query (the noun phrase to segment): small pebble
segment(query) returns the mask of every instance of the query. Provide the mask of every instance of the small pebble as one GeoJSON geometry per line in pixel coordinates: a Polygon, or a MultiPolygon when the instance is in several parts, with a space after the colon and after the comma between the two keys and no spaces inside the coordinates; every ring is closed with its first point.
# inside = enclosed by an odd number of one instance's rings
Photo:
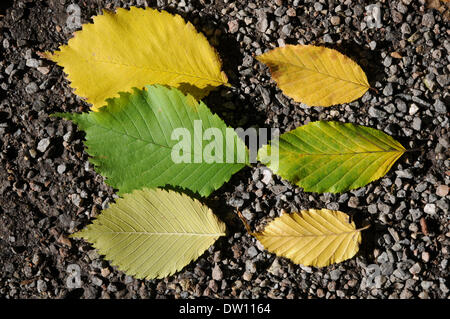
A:
{"type": "Polygon", "coordinates": [[[39,279],[37,282],[37,289],[39,293],[41,293],[46,292],[48,287],[47,288],[47,283],[43,280],[39,279]]]}
{"type": "Polygon", "coordinates": [[[409,109],[409,114],[412,115],[416,114],[419,110],[419,107],[415,104],[414,103],[412,104],[411,105],[409,109]]]}
{"type": "Polygon", "coordinates": [[[102,277],[107,278],[110,274],[111,272],[109,268],[103,268],[102,267],[101,272],[102,277]]]}
{"type": "Polygon", "coordinates": [[[424,208],[424,212],[428,214],[433,215],[436,213],[436,206],[437,205],[433,204],[427,203],[429,204],[426,204],[424,208]]]}
{"type": "Polygon", "coordinates": [[[223,273],[219,266],[216,264],[213,269],[212,272],[212,278],[217,281],[221,281],[223,278],[223,273]]]}
{"type": "Polygon", "coordinates": [[[230,34],[231,33],[236,33],[238,31],[239,27],[239,22],[236,20],[232,20],[228,22],[228,26],[230,34]]]}
{"type": "Polygon", "coordinates": [[[36,83],[34,82],[30,82],[25,88],[26,93],[31,94],[35,94],[39,89],[36,83]]]}
{"type": "Polygon", "coordinates": [[[430,258],[430,254],[427,252],[422,252],[421,256],[422,260],[426,263],[429,262],[430,258]]]}
{"type": "Polygon", "coordinates": [[[315,1],[314,3],[314,7],[315,11],[321,11],[323,9],[323,5],[319,2],[315,1]]]}
{"type": "Polygon", "coordinates": [[[331,24],[336,26],[337,24],[338,26],[341,22],[341,20],[339,16],[332,16],[330,20],[331,24]]]}
{"type": "Polygon", "coordinates": [[[436,194],[441,197],[444,197],[448,195],[449,191],[449,186],[445,185],[439,185],[436,190],[436,194]]]}
{"type": "Polygon", "coordinates": [[[40,61],[33,58],[29,58],[31,59],[27,59],[26,64],[26,66],[33,68],[38,68],[40,65],[41,64],[40,61]]]}
{"type": "Polygon", "coordinates": [[[37,150],[43,153],[46,151],[50,144],[50,138],[45,138],[40,140],[37,146],[37,150]]]}
{"type": "Polygon", "coordinates": [[[57,171],[59,174],[63,174],[65,172],[66,168],[67,167],[63,164],[60,164],[59,166],[58,164],[57,171]]]}

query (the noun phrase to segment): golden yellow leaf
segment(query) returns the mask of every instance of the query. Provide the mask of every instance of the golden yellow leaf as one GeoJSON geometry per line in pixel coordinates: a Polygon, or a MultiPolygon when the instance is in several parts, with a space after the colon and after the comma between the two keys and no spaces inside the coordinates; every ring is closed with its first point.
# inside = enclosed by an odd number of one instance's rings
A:
{"type": "Polygon", "coordinates": [[[310,106],[328,106],[350,102],[359,98],[370,88],[366,75],[359,65],[349,58],[335,50],[324,47],[309,45],[286,45],[272,50],[257,57],[259,61],[264,63],[269,66],[271,73],[273,77],[284,94],[294,99],[294,101],[304,103],[310,106]]]}
{"type": "Polygon", "coordinates": [[[358,251],[361,240],[361,230],[368,228],[356,229],[354,222],[349,222],[349,216],[342,212],[325,209],[319,210],[311,209],[297,213],[285,214],[275,219],[265,227],[263,232],[253,234],[267,250],[279,256],[290,258],[295,263],[307,266],[323,267],[334,263],[338,263],[353,257],[358,251]]]}
{"type": "Polygon", "coordinates": [[[119,8],[116,13],[104,11],[103,15],[95,16],[93,24],[85,24],[82,30],[75,33],[74,37],[52,54],[47,52],[45,56],[62,66],[73,86],[76,94],[87,99],[94,111],[106,104],[105,99],[117,97],[119,91],[132,92],[133,86],[142,89],[144,85],[159,84],[176,87],[185,93],[189,93],[200,99],[216,86],[227,84],[227,77],[221,70],[221,61],[215,50],[201,33],[197,32],[191,23],[187,23],[178,15],[173,15],[164,11],[160,12],[150,8],[142,9],[133,7],[129,10],[119,8]]]}

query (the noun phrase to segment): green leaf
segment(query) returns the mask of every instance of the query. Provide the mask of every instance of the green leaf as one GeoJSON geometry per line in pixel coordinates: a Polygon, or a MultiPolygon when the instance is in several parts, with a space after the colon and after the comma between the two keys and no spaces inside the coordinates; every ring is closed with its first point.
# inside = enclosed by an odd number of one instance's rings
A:
{"type": "Polygon", "coordinates": [[[232,128],[227,128],[226,124],[216,115],[212,113],[203,102],[197,102],[191,95],[186,96],[177,89],[157,86],[147,86],[147,90],[134,89],[134,93],[121,93],[119,98],[108,100],[108,105],[95,112],[76,114],[67,113],[55,115],[74,121],[86,134],[85,145],[97,172],[106,177],[106,182],[119,190],[119,194],[128,193],[136,189],[169,185],[186,188],[205,196],[217,189],[248,162],[248,149],[232,128]],[[209,128],[217,132],[217,136],[208,140],[202,138],[209,128]],[[182,128],[188,137],[172,136],[177,128],[182,128]],[[172,152],[184,157],[174,162],[172,152]]]}
{"type": "Polygon", "coordinates": [[[72,235],[72,237],[83,238],[93,244],[95,248],[123,272],[136,277],[149,279],[166,277],[180,270],[192,261],[196,259],[221,236],[225,235],[225,224],[219,220],[208,207],[191,198],[186,195],[159,189],[144,189],[135,191],[131,194],[126,194],[114,204],[102,212],[94,222],[81,231],[72,235]]]}
{"type": "Polygon", "coordinates": [[[321,121],[311,123],[295,129],[280,136],[278,141],[272,141],[271,145],[265,145],[258,152],[258,159],[283,178],[296,184],[309,192],[327,192],[338,193],[363,186],[385,175],[390,169],[397,159],[401,157],[405,150],[402,145],[386,134],[375,129],[347,123],[321,121]]]}

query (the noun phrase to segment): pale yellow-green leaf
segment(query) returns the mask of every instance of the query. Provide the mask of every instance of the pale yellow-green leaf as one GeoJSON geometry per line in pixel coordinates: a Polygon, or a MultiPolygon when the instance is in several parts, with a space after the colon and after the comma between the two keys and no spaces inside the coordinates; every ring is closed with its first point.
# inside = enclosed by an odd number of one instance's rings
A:
{"type": "Polygon", "coordinates": [[[158,11],[150,8],[142,9],[133,7],[128,10],[119,8],[116,13],[106,12],[93,18],[93,24],[85,24],[81,31],[76,32],[66,45],[62,46],[52,54],[47,52],[45,56],[63,67],[77,95],[86,98],[94,110],[106,105],[105,99],[117,97],[120,91],[131,92],[133,87],[141,88],[150,84],[161,84],[175,87],[200,99],[209,93],[214,87],[228,84],[227,77],[221,70],[221,61],[215,50],[208,42],[204,35],[197,32],[193,25],[184,21],[182,17],[163,11],[158,11]]]}
{"type": "Polygon", "coordinates": [[[219,220],[208,207],[184,194],[158,189],[142,189],[126,195],[101,213],[95,221],[72,237],[83,238],[91,243],[114,265],[124,272],[137,278],[162,278],[170,275],[180,270],[192,261],[196,259],[219,237],[225,234],[225,224],[219,220]]]}
{"type": "Polygon", "coordinates": [[[267,250],[277,255],[291,259],[294,263],[309,266],[322,267],[341,262],[354,256],[358,251],[361,240],[361,229],[356,229],[354,222],[349,222],[349,216],[342,212],[324,209],[320,210],[310,209],[298,213],[284,214],[270,222],[261,233],[252,233],[267,250]]]}
{"type": "Polygon", "coordinates": [[[309,106],[329,106],[339,104],[352,102],[362,96],[370,87],[366,75],[359,65],[349,58],[335,50],[324,47],[309,45],[287,45],[272,50],[257,57],[258,60],[269,66],[272,76],[284,94],[290,97],[295,101],[304,103],[309,106]]]}

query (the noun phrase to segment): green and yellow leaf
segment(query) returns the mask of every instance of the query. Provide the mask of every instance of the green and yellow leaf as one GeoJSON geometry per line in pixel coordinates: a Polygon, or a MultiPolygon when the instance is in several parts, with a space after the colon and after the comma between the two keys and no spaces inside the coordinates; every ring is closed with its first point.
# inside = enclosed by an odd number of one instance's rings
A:
{"type": "Polygon", "coordinates": [[[197,258],[221,236],[225,235],[225,224],[219,220],[208,207],[184,194],[158,189],[143,189],[126,195],[101,213],[95,221],[84,229],[72,235],[72,237],[82,238],[89,242],[114,265],[127,274],[143,279],[162,278],[175,273],[197,258]]]}
{"type": "Polygon", "coordinates": [[[259,61],[269,66],[271,74],[284,94],[290,97],[295,101],[304,103],[309,106],[330,106],[339,104],[352,102],[362,96],[370,87],[366,75],[359,65],[349,58],[335,50],[324,47],[309,45],[287,45],[272,50],[257,57],[259,61]]]}
{"type": "Polygon", "coordinates": [[[145,90],[135,89],[133,94],[120,92],[120,98],[108,99],[108,105],[97,112],[55,114],[77,124],[80,129],[86,132],[86,149],[97,172],[106,177],[106,183],[119,190],[119,195],[147,187],[162,187],[166,185],[177,186],[197,192],[203,196],[207,196],[226,182],[235,173],[248,164],[248,151],[244,143],[231,127],[230,128],[202,102],[198,102],[189,95],[185,96],[179,89],[156,86],[147,86],[145,90]],[[209,127],[219,133],[208,141],[204,138],[209,127]],[[176,129],[182,129],[188,136],[173,136],[176,129]],[[178,156],[178,160],[174,162],[174,156],[178,156]]]}
{"type": "Polygon", "coordinates": [[[362,126],[346,123],[319,121],[308,124],[281,135],[278,140],[272,141],[270,145],[263,146],[258,152],[258,159],[275,173],[285,179],[302,187],[308,192],[325,192],[338,193],[361,187],[385,175],[396,161],[406,151],[401,144],[386,134],[378,130],[362,126]]]}
{"type": "Polygon", "coordinates": [[[341,262],[353,257],[358,251],[361,240],[361,230],[366,228],[356,229],[354,222],[349,222],[349,216],[342,212],[324,209],[320,210],[311,209],[303,211],[289,214],[284,214],[270,222],[262,232],[251,234],[269,251],[279,256],[291,259],[294,263],[309,266],[322,267],[341,262]]]}
{"type": "Polygon", "coordinates": [[[67,45],[63,45],[55,53],[46,53],[46,57],[63,67],[77,95],[85,97],[95,111],[106,104],[106,99],[116,97],[120,91],[131,92],[133,87],[142,88],[149,84],[161,84],[175,87],[198,98],[204,97],[212,88],[229,83],[227,77],[221,70],[221,61],[215,50],[203,35],[197,32],[191,23],[186,23],[180,16],[148,8],[142,9],[131,6],[130,10],[119,8],[116,13],[104,11],[103,15],[95,16],[92,24],[87,24],[70,39],[67,45]]]}

